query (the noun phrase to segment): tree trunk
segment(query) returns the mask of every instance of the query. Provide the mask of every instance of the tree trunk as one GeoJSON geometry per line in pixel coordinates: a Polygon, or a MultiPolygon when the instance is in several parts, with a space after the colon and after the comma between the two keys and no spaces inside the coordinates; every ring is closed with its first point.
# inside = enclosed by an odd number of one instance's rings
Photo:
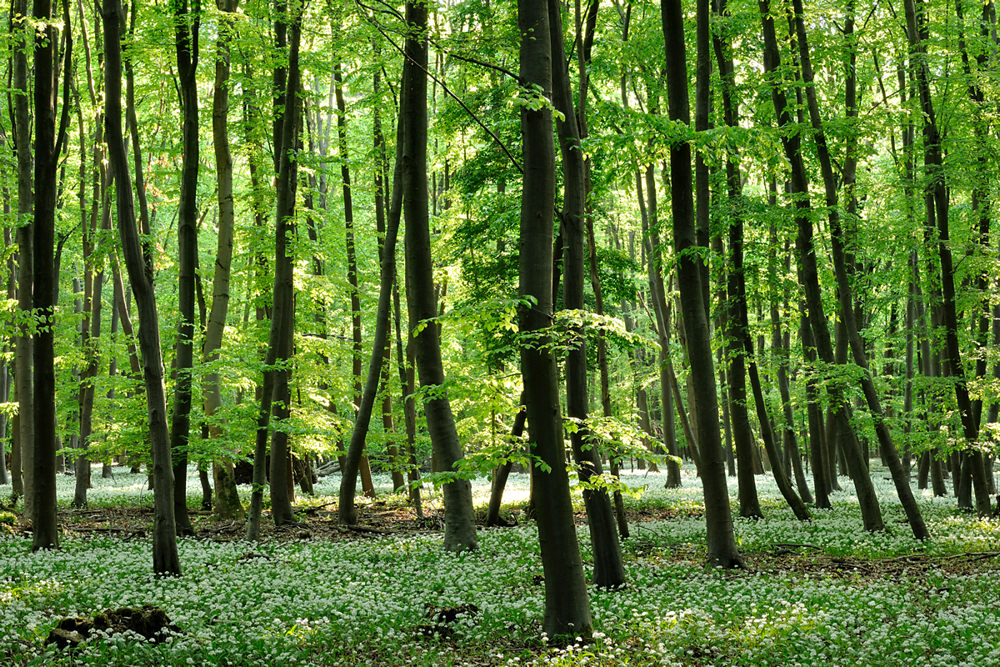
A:
{"type": "Polygon", "coordinates": [[[175,374],[174,399],[170,431],[175,483],[174,494],[176,524],[179,535],[192,535],[194,531],[188,513],[186,501],[186,482],[192,396],[192,382],[195,293],[195,275],[198,251],[197,238],[197,186],[199,162],[198,107],[196,74],[198,61],[198,36],[200,24],[200,11],[197,6],[193,11],[189,10],[187,0],[180,0],[175,6],[175,46],[179,80],[180,105],[182,114],[182,160],[180,190],[178,206],[178,303],[179,315],[174,366],[175,374]]]}
{"type": "MultiPolygon", "coordinates": [[[[218,363],[224,334],[230,297],[230,276],[235,218],[233,194],[233,163],[230,148],[228,125],[230,66],[230,44],[234,29],[233,19],[239,0],[217,0],[216,4],[222,15],[216,46],[217,50],[212,111],[212,127],[218,189],[218,227],[217,248],[214,268],[212,301],[205,332],[202,355],[203,362],[210,367],[203,380],[203,408],[210,438],[222,444],[223,430],[215,414],[222,405],[221,375],[211,366],[218,363]]],[[[220,520],[231,521],[245,516],[236,487],[232,461],[227,459],[213,461],[212,472],[215,489],[215,512],[220,520]]]]}
{"type": "MultiPolygon", "coordinates": [[[[40,325],[35,335],[32,351],[33,368],[34,410],[30,413],[34,423],[34,433],[31,487],[33,528],[33,550],[58,547],[58,530],[56,512],[56,455],[57,451],[54,365],[55,301],[58,285],[54,257],[58,162],[65,136],[69,102],[68,95],[64,95],[62,119],[58,124],[56,114],[59,69],[58,57],[59,37],[53,21],[53,8],[51,0],[36,0],[33,5],[33,19],[46,28],[36,31],[34,43],[34,99],[35,107],[34,182],[35,194],[32,227],[32,248],[34,269],[33,306],[40,325]]],[[[72,37],[67,33],[66,44],[71,47],[72,37]]],[[[68,77],[65,82],[65,92],[69,92],[68,77]]],[[[68,56],[65,64],[72,62],[68,56]]]]}
{"type": "MultiPolygon", "coordinates": [[[[583,156],[570,87],[562,34],[560,7],[557,0],[548,0],[550,39],[552,54],[552,83],[555,108],[564,116],[556,124],[559,135],[565,193],[561,218],[563,226],[563,307],[570,310],[584,310],[584,268],[585,180],[583,156]]],[[[594,584],[600,587],[613,588],[621,585],[625,578],[615,518],[610,496],[605,488],[587,488],[587,483],[595,476],[602,475],[601,455],[585,423],[588,411],[586,334],[580,325],[573,333],[576,341],[567,354],[566,367],[567,412],[570,419],[576,420],[576,429],[571,434],[572,449],[583,491],[594,557],[594,584]]]]}
{"type": "MultiPolygon", "coordinates": [[[[426,144],[427,140],[427,45],[423,38],[427,23],[427,6],[413,1],[406,3],[406,21],[412,32],[406,43],[400,113],[407,121],[403,142],[403,202],[405,214],[405,245],[407,302],[421,388],[432,388],[431,395],[424,399],[424,410],[435,456],[445,472],[456,472],[463,455],[445,388],[438,327],[426,323],[438,315],[433,278],[428,213],[426,144]]],[[[469,480],[461,477],[444,484],[445,524],[444,546],[446,550],[459,551],[476,548],[475,518],[469,480]]]]}
{"type": "MultiPolygon", "coordinates": [[[[343,463],[338,509],[338,518],[341,523],[352,525],[357,523],[357,514],[354,502],[358,472],[364,455],[365,444],[383,367],[389,334],[391,300],[396,271],[395,250],[403,197],[403,144],[408,128],[405,116],[400,114],[397,126],[397,144],[392,193],[382,252],[379,297],[376,316],[376,325],[367,375],[348,449],[343,463]]],[[[346,150],[346,142],[342,134],[342,150],[346,150]]],[[[360,335],[360,313],[358,313],[358,332],[360,335]]],[[[343,97],[338,93],[338,104],[342,103],[343,97]]],[[[348,245],[353,248],[353,239],[348,245]]],[[[356,281],[356,267],[353,274],[356,281]]],[[[345,172],[344,179],[349,178],[345,172]]]]}
{"type": "Polygon", "coordinates": [[[401,390],[404,402],[403,409],[407,443],[407,477],[410,501],[418,518],[423,517],[420,489],[420,478],[419,465],[416,459],[415,450],[416,427],[415,386],[415,375],[411,338],[404,347],[402,340],[402,318],[397,278],[393,285],[393,303],[396,347],[401,390]]]}
{"type": "Polygon", "coordinates": [[[276,213],[275,262],[271,322],[266,366],[272,369],[272,392],[271,401],[272,419],[280,423],[273,424],[270,455],[270,493],[272,518],[276,526],[295,522],[290,498],[288,433],[283,422],[289,418],[291,397],[289,385],[294,326],[294,291],[293,278],[295,258],[290,241],[294,236],[295,224],[294,220],[298,162],[293,148],[298,146],[300,106],[298,91],[300,78],[299,65],[299,49],[302,15],[301,7],[291,7],[287,18],[280,18],[279,23],[289,22],[289,52],[287,74],[286,107],[283,113],[277,186],[276,213]]]}
{"type": "MultiPolygon", "coordinates": [[[[691,146],[686,142],[675,142],[670,149],[671,192],[675,249],[682,310],[695,395],[699,405],[696,416],[706,514],[708,561],[726,568],[742,566],[742,560],[735,544],[721,440],[714,368],[706,303],[704,299],[703,268],[693,253],[698,245],[692,189],[691,146]]],[[[665,45],[668,104],[670,121],[690,125],[683,13],[680,0],[661,0],[661,16],[665,45]]],[[[697,7],[699,32],[708,37],[708,0],[699,0],[697,7]]]]}
{"type": "MultiPolygon", "coordinates": [[[[498,526],[509,526],[510,524],[500,519],[500,509],[505,486],[513,464],[509,460],[496,468],[493,474],[490,497],[485,525],[489,527],[498,526]]],[[[518,402],[518,410],[514,420],[509,438],[514,451],[522,449],[522,440],[527,414],[524,404],[524,393],[522,392],[518,402]]]]}
{"type": "MultiPolygon", "coordinates": [[[[33,516],[33,456],[35,449],[32,367],[32,328],[26,325],[18,329],[14,344],[15,393],[18,405],[18,412],[15,418],[14,470],[13,491],[24,496],[24,516],[30,520],[33,516]]],[[[30,96],[28,84],[28,61],[26,48],[13,49],[13,65],[12,80],[14,91],[14,125],[13,129],[18,171],[18,219],[28,220],[34,212],[33,162],[32,156],[30,96]]],[[[33,307],[32,294],[34,279],[32,239],[32,225],[22,223],[16,231],[17,255],[17,300],[23,321],[27,322],[33,307]]],[[[22,34],[16,39],[29,41],[28,0],[14,0],[13,14],[21,18],[22,34]]]]}
{"type": "Polygon", "coordinates": [[[177,549],[173,499],[173,478],[166,418],[166,402],[156,302],[153,287],[152,249],[141,242],[138,233],[122,128],[121,92],[120,5],[116,0],[103,0],[102,13],[104,31],[105,73],[105,123],[111,170],[115,179],[118,228],[124,256],[139,313],[139,340],[143,366],[153,463],[152,476],[154,480],[153,566],[155,573],[179,575],[181,571],[177,549]]]}
{"type": "Polygon", "coordinates": [[[670,318],[670,308],[665,295],[660,238],[658,230],[656,187],[653,166],[648,164],[645,171],[645,182],[649,203],[644,205],[642,176],[636,173],[636,185],[647,257],[647,276],[653,307],[659,345],[658,362],[660,381],[662,440],[668,454],[666,488],[679,488],[681,484],[680,468],[673,416],[673,397],[669,370],[670,362],[669,354],[671,325],[670,318]]]}
{"type": "MultiPolygon", "coordinates": [[[[534,307],[519,309],[519,330],[541,337],[521,347],[520,354],[526,406],[535,454],[548,470],[542,470],[536,462],[532,466],[532,501],[535,506],[545,583],[545,606],[543,630],[550,637],[571,634],[589,638],[592,626],[588,595],[577,540],[564,457],[563,433],[558,392],[558,371],[553,353],[543,345],[548,336],[541,332],[550,326],[553,313],[552,290],[552,246],[555,187],[554,152],[551,108],[545,104],[536,109],[521,107],[521,120],[524,172],[521,206],[519,254],[519,295],[533,299],[534,307]]],[[[526,86],[538,86],[547,99],[551,99],[552,71],[549,19],[546,3],[518,0],[518,21],[521,38],[520,53],[520,76],[526,86]]]]}

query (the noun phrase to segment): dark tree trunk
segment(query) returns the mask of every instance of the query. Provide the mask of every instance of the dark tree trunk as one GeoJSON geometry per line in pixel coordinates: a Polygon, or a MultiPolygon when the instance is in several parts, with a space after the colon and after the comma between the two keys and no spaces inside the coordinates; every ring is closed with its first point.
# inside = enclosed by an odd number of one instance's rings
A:
{"type": "Polygon", "coordinates": [[[290,242],[295,232],[295,204],[298,162],[292,149],[298,145],[300,106],[298,91],[300,78],[299,65],[299,50],[302,7],[291,7],[289,11],[289,50],[287,76],[286,107],[283,113],[277,186],[276,213],[275,262],[271,321],[266,367],[271,369],[272,381],[270,406],[273,420],[279,422],[272,428],[270,458],[270,492],[272,519],[277,526],[295,522],[291,504],[291,491],[287,479],[290,473],[289,464],[288,433],[282,423],[289,418],[291,398],[289,385],[294,327],[294,291],[293,278],[295,258],[290,242]]]}
{"type": "MultiPolygon", "coordinates": [[[[563,41],[559,2],[548,0],[554,106],[564,117],[556,123],[559,135],[562,160],[564,195],[562,215],[563,233],[563,307],[572,310],[582,310],[584,306],[584,263],[585,173],[583,155],[570,86],[563,41]]],[[[573,332],[578,342],[568,351],[566,363],[567,412],[570,419],[577,420],[575,430],[571,435],[572,449],[580,481],[585,485],[596,475],[602,475],[601,455],[585,423],[588,411],[586,334],[581,326],[573,332]]],[[[594,583],[600,587],[613,588],[621,585],[625,578],[615,518],[610,496],[605,488],[589,488],[585,487],[583,491],[594,557],[594,583]]]]}
{"type": "MultiPolygon", "coordinates": [[[[212,300],[206,327],[202,353],[203,361],[209,365],[218,363],[225,329],[230,297],[230,277],[235,219],[233,192],[233,167],[228,128],[229,94],[231,62],[230,47],[234,29],[233,19],[239,0],[216,0],[217,7],[222,14],[216,48],[215,74],[212,113],[213,140],[218,188],[218,235],[212,287],[212,300]]],[[[214,509],[219,519],[225,521],[244,518],[245,514],[237,493],[232,460],[215,460],[211,467],[215,490],[214,509]]],[[[224,433],[214,413],[222,406],[222,392],[220,376],[217,370],[211,369],[203,376],[203,406],[209,437],[220,444],[224,433]]]]}
{"type": "Polygon", "coordinates": [[[120,4],[115,0],[103,0],[102,15],[104,29],[106,136],[112,173],[115,179],[118,228],[124,256],[139,313],[139,341],[142,358],[149,424],[149,434],[153,459],[152,476],[154,481],[153,567],[156,574],[180,574],[173,503],[173,478],[166,418],[166,401],[156,302],[153,287],[152,248],[141,243],[137,228],[122,127],[121,93],[120,4]]]}
{"type": "MultiPolygon", "coordinates": [[[[550,637],[570,634],[588,637],[593,629],[589,601],[577,540],[564,457],[563,433],[558,392],[558,372],[554,356],[543,344],[547,336],[536,333],[549,327],[553,313],[552,290],[552,252],[555,182],[552,112],[548,104],[536,109],[521,108],[521,117],[524,175],[521,203],[519,254],[519,295],[533,298],[534,307],[519,309],[519,330],[543,337],[522,347],[520,353],[528,420],[535,453],[549,470],[532,465],[532,501],[535,507],[545,582],[545,607],[543,630],[550,637]]],[[[551,100],[552,76],[549,18],[546,3],[518,0],[518,21],[521,38],[520,53],[520,74],[524,84],[537,86],[551,100]]]]}
{"type": "MultiPolygon", "coordinates": [[[[704,297],[703,268],[693,252],[698,246],[692,190],[691,147],[688,142],[676,142],[670,148],[671,191],[675,250],[682,309],[695,396],[698,403],[696,418],[705,502],[708,556],[710,562],[727,568],[742,566],[742,560],[736,547],[726,479],[725,463],[719,428],[719,418],[714,368],[706,303],[704,297]]],[[[668,103],[670,120],[689,125],[688,87],[682,6],[680,0],[661,0],[662,27],[665,41],[668,103]]],[[[698,0],[698,24],[709,20],[708,0],[698,0]]],[[[698,29],[703,32],[707,30],[707,23],[698,29]]]]}
{"type": "MultiPolygon", "coordinates": [[[[427,6],[418,2],[406,2],[406,21],[412,32],[406,41],[400,113],[407,121],[403,142],[403,202],[405,214],[405,242],[407,302],[415,349],[417,370],[422,388],[434,387],[433,396],[424,399],[424,411],[435,457],[444,471],[456,471],[463,456],[449,400],[444,390],[444,374],[437,326],[426,326],[425,322],[438,316],[434,286],[429,232],[427,182],[427,45],[423,38],[427,23],[427,6]]],[[[469,480],[463,478],[444,484],[445,522],[444,547],[448,550],[458,551],[476,548],[475,518],[469,480]]]]}
{"type": "MultiPolygon", "coordinates": [[[[58,547],[58,530],[56,512],[56,453],[57,449],[54,364],[55,304],[58,282],[54,261],[58,158],[64,141],[68,116],[68,95],[64,95],[62,119],[58,124],[56,115],[59,67],[58,59],[59,33],[52,22],[54,18],[52,0],[36,0],[33,5],[33,19],[45,28],[36,30],[34,44],[34,93],[35,113],[34,214],[32,222],[32,248],[34,269],[33,306],[39,323],[32,350],[33,367],[34,433],[31,489],[27,489],[32,498],[33,550],[58,547]]],[[[67,53],[71,53],[72,39],[68,32],[65,41],[67,53]]],[[[67,77],[65,89],[69,90],[67,77]]]]}
{"type": "Polygon", "coordinates": [[[181,0],[174,5],[175,17],[175,46],[179,80],[180,105],[182,114],[182,161],[178,213],[178,303],[179,317],[176,343],[174,400],[170,431],[175,484],[174,495],[176,527],[179,535],[193,535],[194,531],[188,513],[186,499],[186,485],[192,392],[193,345],[195,325],[195,276],[198,252],[197,235],[197,187],[199,162],[198,107],[196,75],[199,49],[200,5],[196,4],[193,10],[189,9],[187,0],[181,0]]]}

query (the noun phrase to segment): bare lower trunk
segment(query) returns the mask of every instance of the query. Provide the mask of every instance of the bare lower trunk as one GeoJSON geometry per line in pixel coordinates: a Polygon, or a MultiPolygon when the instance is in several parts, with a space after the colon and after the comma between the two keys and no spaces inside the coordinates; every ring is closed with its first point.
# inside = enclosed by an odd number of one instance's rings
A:
{"type": "Polygon", "coordinates": [[[173,477],[170,459],[170,447],[166,418],[166,402],[157,311],[152,279],[153,270],[151,249],[141,243],[137,228],[122,128],[121,92],[120,5],[116,0],[104,0],[102,8],[106,76],[105,83],[106,135],[112,172],[115,178],[118,227],[125,260],[139,312],[139,338],[143,369],[153,462],[152,476],[155,480],[154,492],[153,561],[154,573],[180,575],[173,508],[173,477]]]}

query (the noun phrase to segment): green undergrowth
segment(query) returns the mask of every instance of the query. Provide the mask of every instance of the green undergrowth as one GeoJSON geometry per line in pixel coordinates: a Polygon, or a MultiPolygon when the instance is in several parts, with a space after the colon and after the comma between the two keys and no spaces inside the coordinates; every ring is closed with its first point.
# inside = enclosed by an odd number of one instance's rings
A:
{"type": "MultiPolygon", "coordinates": [[[[736,535],[746,559],[746,570],[722,571],[704,567],[704,530],[697,479],[686,474],[682,490],[664,490],[660,475],[624,477],[638,493],[627,501],[630,511],[667,517],[632,524],[630,538],[623,543],[628,583],[621,591],[590,590],[596,631],[593,640],[553,648],[540,633],[544,588],[535,529],[530,525],[480,531],[480,550],[458,555],[442,552],[437,532],[414,532],[334,541],[317,539],[255,543],[181,539],[182,578],[157,579],[151,575],[150,545],[146,539],[66,538],[59,551],[32,554],[23,535],[0,538],[0,664],[446,665],[455,664],[659,665],[664,664],[816,665],[821,664],[912,665],[1000,665],[1000,560],[991,554],[1000,545],[1000,523],[956,512],[954,500],[918,496],[933,539],[923,543],[913,540],[889,486],[878,486],[888,532],[865,534],[856,502],[849,492],[834,494],[834,510],[814,511],[811,522],[796,521],[766,477],[758,477],[765,520],[735,520],[736,535]],[[72,652],[44,646],[45,637],[60,618],[147,604],[159,605],[181,630],[162,643],[143,642],[126,634],[90,641],[72,652]],[[441,624],[435,621],[443,610],[466,610],[441,624]]],[[[523,503],[527,480],[513,475],[509,494],[514,503],[523,503]]],[[[324,480],[311,504],[323,504],[340,480],[324,480]]],[[[592,565],[587,529],[580,527],[584,564],[592,565]]],[[[476,502],[484,502],[487,480],[476,481],[476,502]]]]}

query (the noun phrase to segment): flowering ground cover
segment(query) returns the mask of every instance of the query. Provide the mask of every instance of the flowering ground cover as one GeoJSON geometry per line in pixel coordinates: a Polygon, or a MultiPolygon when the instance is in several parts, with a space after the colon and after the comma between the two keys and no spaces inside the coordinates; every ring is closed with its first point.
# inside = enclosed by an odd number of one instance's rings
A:
{"type": "MultiPolygon", "coordinates": [[[[758,522],[736,520],[736,533],[747,562],[746,570],[729,572],[705,569],[700,486],[693,474],[685,474],[683,489],[664,490],[660,474],[624,476],[636,493],[625,501],[634,520],[631,537],[623,543],[629,585],[618,591],[590,590],[596,633],[591,643],[550,646],[540,634],[543,588],[535,529],[526,521],[514,528],[482,529],[479,551],[457,555],[442,552],[434,525],[439,498],[428,501],[428,521],[418,522],[389,490],[389,479],[378,478],[380,495],[360,513],[367,531],[336,531],[330,513],[339,477],[322,479],[315,497],[299,499],[305,525],[251,544],[199,517],[202,537],[181,539],[182,578],[154,579],[142,508],[152,503],[142,477],[117,470],[113,481],[95,475],[89,510],[60,514],[66,530],[60,551],[31,554],[28,540],[4,513],[0,553],[0,664],[197,664],[340,665],[555,664],[560,665],[733,664],[1000,665],[1000,523],[957,512],[954,500],[919,496],[933,539],[923,544],[913,540],[889,483],[874,473],[889,532],[863,533],[857,505],[849,492],[835,494],[833,511],[815,511],[812,522],[799,523],[783,505],[769,477],[756,478],[767,518],[758,522]],[[128,633],[92,639],[71,652],[44,645],[58,619],[147,604],[162,608],[179,630],[162,643],[143,641],[128,633]]],[[[515,520],[527,497],[527,478],[514,475],[505,498],[515,520]]],[[[579,531],[585,562],[591,562],[585,524],[579,531]]],[[[486,503],[488,481],[475,484],[477,503],[486,503]]],[[[73,491],[68,477],[59,497],[68,505],[73,491]]],[[[201,491],[193,474],[188,481],[192,503],[201,491]]]]}

